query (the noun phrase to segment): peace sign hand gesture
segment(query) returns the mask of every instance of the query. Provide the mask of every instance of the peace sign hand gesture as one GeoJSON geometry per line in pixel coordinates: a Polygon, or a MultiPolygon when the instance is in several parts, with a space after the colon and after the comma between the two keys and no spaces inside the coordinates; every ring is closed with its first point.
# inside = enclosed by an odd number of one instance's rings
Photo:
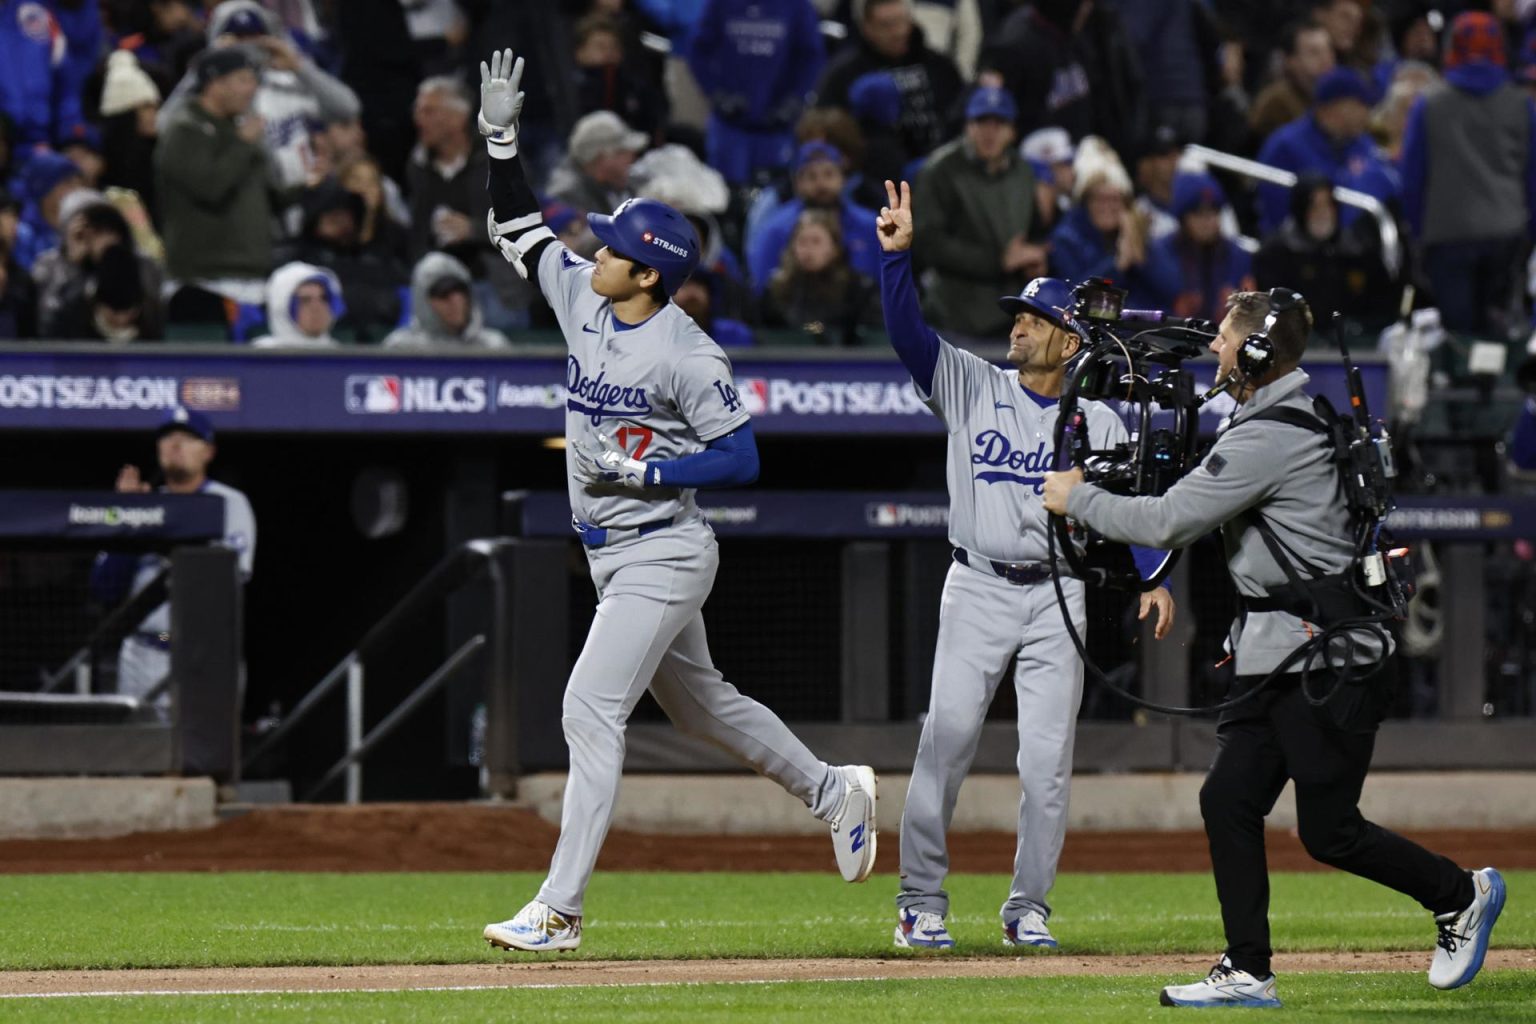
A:
{"type": "Polygon", "coordinates": [[[906,181],[901,181],[899,197],[896,184],[887,179],[885,185],[889,205],[882,208],[877,219],[877,234],[882,250],[889,252],[900,252],[910,249],[913,237],[912,202],[910,186],[906,181]]]}

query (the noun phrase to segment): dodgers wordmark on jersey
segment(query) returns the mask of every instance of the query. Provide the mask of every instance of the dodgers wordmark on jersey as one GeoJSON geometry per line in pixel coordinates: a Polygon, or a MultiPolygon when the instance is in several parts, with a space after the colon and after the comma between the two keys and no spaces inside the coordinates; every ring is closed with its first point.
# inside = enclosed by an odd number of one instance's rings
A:
{"type": "Polygon", "coordinates": [[[608,434],[637,460],[673,460],[705,450],[708,443],[744,426],[750,419],[735,388],[730,362],[717,344],[679,307],[669,302],[641,325],[619,325],[611,313],[611,302],[591,289],[592,264],[558,243],[545,247],[538,268],[540,287],[555,312],[568,346],[566,434],[570,500],[574,516],[582,522],[605,528],[633,528],[667,518],[691,519],[696,511],[694,489],[650,487],[641,492],[617,486],[583,484],[574,475],[569,444],[580,439],[596,447],[598,433],[608,434]]]}
{"type": "MultiPolygon", "coordinates": [[[[1049,517],[1043,505],[1044,474],[1053,468],[1054,436],[1060,402],[1031,393],[1019,384],[1018,370],[1005,370],[946,342],[940,345],[931,395],[919,394],[948,430],[947,479],[950,498],[949,541],[954,546],[1003,562],[1043,562],[1049,559],[1046,535],[1049,517]]],[[[1124,423],[1107,405],[1086,400],[1080,404],[1087,417],[1091,445],[1101,450],[1129,439],[1124,423]]]]}

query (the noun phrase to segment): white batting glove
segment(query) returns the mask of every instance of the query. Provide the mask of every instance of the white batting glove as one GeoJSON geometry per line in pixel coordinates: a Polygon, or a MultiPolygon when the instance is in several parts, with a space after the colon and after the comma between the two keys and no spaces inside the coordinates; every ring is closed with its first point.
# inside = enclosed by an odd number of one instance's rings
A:
{"type": "Polygon", "coordinates": [[[570,443],[577,478],[587,484],[602,483],[641,489],[654,481],[654,468],[642,461],[633,458],[605,433],[598,433],[599,446],[593,446],[589,441],[575,440],[570,443]]]}
{"type": "Polygon", "coordinates": [[[481,106],[477,121],[480,133],[487,137],[492,157],[507,158],[515,155],[518,120],[526,96],[519,87],[525,64],[523,58],[514,58],[512,49],[494,52],[489,64],[481,61],[481,106]]]}

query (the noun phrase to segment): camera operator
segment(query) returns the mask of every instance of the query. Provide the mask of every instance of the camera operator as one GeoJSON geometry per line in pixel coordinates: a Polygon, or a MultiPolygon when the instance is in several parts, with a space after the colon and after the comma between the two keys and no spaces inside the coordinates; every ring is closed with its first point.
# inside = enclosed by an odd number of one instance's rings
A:
{"type": "MultiPolygon", "coordinates": [[[[1162,1004],[1279,1006],[1272,972],[1263,823],[1288,779],[1294,781],[1299,838],[1313,858],[1408,894],[1436,915],[1439,936],[1428,980],[1438,989],[1467,984],[1481,967],[1492,927],[1503,904],[1504,882],[1491,867],[1472,872],[1364,819],[1357,805],[1379,725],[1389,700],[1395,670],[1381,630],[1356,629],[1297,658],[1292,655],[1350,612],[1296,614],[1294,576],[1349,578],[1356,558],[1332,439],[1284,418],[1286,409],[1312,415],[1312,400],[1302,391],[1309,378],[1299,367],[1313,320],[1304,298],[1292,291],[1235,293],[1211,350],[1219,356],[1218,380],[1238,404],[1230,424],[1198,466],[1160,497],[1120,497],[1083,482],[1081,469],[1046,475],[1045,506],[1112,540],[1160,548],[1182,548],[1219,525],[1242,609],[1228,643],[1237,663],[1233,696],[1263,689],[1219,717],[1217,755],[1199,795],[1226,937],[1226,953],[1204,981],[1163,989],[1162,1004]],[[1266,369],[1255,371],[1260,337],[1271,354],[1266,369]],[[1278,547],[1268,542],[1260,524],[1266,522],[1278,547]],[[1280,549],[1293,567],[1278,562],[1280,549]]],[[[1321,584],[1308,584],[1308,596],[1324,596],[1321,584]]]]}

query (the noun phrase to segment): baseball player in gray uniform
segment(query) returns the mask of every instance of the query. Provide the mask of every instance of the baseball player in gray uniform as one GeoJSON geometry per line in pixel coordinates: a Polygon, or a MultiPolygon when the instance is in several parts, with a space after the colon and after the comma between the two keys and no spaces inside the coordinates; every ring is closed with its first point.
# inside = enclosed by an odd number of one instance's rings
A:
{"type": "Polygon", "coordinates": [[[486,926],[483,936],[496,947],[536,951],[570,950],[580,946],[584,894],[611,819],[624,756],[626,721],[647,688],[680,731],[710,742],[787,789],[830,825],[839,871],[851,883],[867,879],[876,853],[874,772],[867,766],[832,766],[814,756],[774,713],[729,685],[711,662],[701,610],[718,570],[718,544],[695,504],[696,488],[748,484],[757,477],[758,459],[749,421],[722,349],[669,299],[698,263],[699,240],[685,216],[657,201],[629,200],[611,216],[591,215],[588,225],[604,246],[590,263],[553,238],[515,154],[522,63],[507,49],[482,66],[482,105],[479,122],[491,155],[491,238],[506,258],[538,287],[556,314],[568,346],[566,446],[573,524],[585,548],[599,600],[593,624],[566,687],[562,722],[571,757],[559,838],[551,869],[537,896],[509,920],[486,926]]]}
{"type": "MultiPolygon", "coordinates": [[[[204,493],[220,495],[225,501],[225,545],[237,551],[242,581],[248,581],[252,575],[256,537],[256,524],[249,500],[241,491],[207,477],[207,468],[216,453],[212,423],[204,414],[179,407],[168,414],[156,432],[157,460],[166,484],[160,489],[169,493],[204,493]]],[[[124,696],[144,697],[170,674],[170,608],[167,602],[154,609],[122,643],[119,655],[117,689],[124,696]]],[[[93,589],[99,599],[112,604],[148,585],[166,566],[166,558],[157,554],[136,555],[119,553],[99,555],[92,574],[93,589]]],[[[130,464],[121,468],[115,488],[122,493],[149,493],[152,486],[142,479],[138,467],[130,464]]],[[[164,693],[153,702],[158,713],[164,718],[170,702],[164,693]]]]}
{"type": "MultiPolygon", "coordinates": [[[[1079,348],[1077,336],[1062,328],[1062,309],[1071,301],[1068,287],[1058,279],[1036,278],[1017,296],[1000,299],[1003,310],[1016,316],[1007,357],[1016,369],[1003,370],[942,340],[923,320],[911,271],[912,205],[909,185],[886,183],[889,205],[881,211],[877,228],[883,252],[881,283],[887,329],[920,394],[948,431],[947,480],[950,497],[949,538],[955,557],[944,585],[929,707],[920,738],[901,826],[901,880],[895,941],[897,947],[954,948],[945,922],[950,900],[942,886],[949,867],[946,837],[959,789],[972,763],[985,715],[1010,660],[1015,660],[1019,745],[1017,765],[1022,785],[1014,877],[1000,913],[1007,945],[1054,948],[1048,899],[1064,837],[1076,718],[1082,694],[1082,663],[1065,627],[1050,576],[1046,531],[1048,519],[1041,502],[1044,473],[1051,467],[1053,435],[1066,364],[1079,348]]],[[[1123,423],[1107,406],[1084,402],[1093,447],[1105,448],[1127,437],[1123,423]]],[[[1164,588],[1141,594],[1141,618],[1155,611],[1159,639],[1173,622],[1173,602],[1164,588]]],[[[1077,631],[1084,625],[1084,585],[1076,579],[1062,580],[1077,631]]],[[[1147,576],[1163,555],[1137,550],[1137,566],[1147,576]]]]}

